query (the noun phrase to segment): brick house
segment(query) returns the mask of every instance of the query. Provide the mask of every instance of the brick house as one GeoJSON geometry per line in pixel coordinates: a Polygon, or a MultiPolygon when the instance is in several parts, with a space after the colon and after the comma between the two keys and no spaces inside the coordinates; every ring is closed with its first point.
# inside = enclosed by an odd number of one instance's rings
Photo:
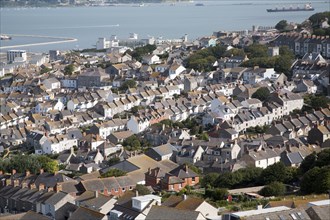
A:
{"type": "Polygon", "coordinates": [[[158,167],[157,167],[153,169],[149,169],[145,174],[145,181],[147,186],[151,186],[154,188],[169,191],[174,191],[178,192],[179,191],[183,188],[188,185],[193,186],[199,183],[199,175],[195,173],[195,172],[188,168],[188,166],[184,164],[178,167],[167,173],[162,170],[158,167]]]}

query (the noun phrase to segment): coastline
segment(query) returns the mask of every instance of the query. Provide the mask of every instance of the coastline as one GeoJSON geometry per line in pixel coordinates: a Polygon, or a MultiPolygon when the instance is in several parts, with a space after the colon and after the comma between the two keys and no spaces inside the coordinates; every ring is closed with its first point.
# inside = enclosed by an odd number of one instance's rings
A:
{"type": "Polygon", "coordinates": [[[0,50],[5,49],[10,49],[23,47],[38,46],[55,44],[66,43],[75,42],[79,39],[74,38],[64,37],[44,36],[38,35],[31,35],[13,34],[4,34],[10,36],[29,37],[42,38],[55,39],[59,39],[56,41],[52,41],[35,43],[23,44],[18,45],[14,45],[4,46],[0,47],[0,50]]]}

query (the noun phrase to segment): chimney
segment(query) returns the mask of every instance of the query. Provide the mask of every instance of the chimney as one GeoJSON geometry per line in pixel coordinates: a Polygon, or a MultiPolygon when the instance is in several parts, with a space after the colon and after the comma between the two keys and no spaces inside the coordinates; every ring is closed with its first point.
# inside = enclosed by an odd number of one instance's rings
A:
{"type": "Polygon", "coordinates": [[[31,190],[36,188],[36,185],[34,183],[30,184],[30,187],[29,187],[31,190]]]}
{"type": "Polygon", "coordinates": [[[16,173],[16,169],[13,169],[12,171],[12,175],[15,175],[16,173]]]}
{"type": "Polygon", "coordinates": [[[28,170],[26,170],[26,176],[25,174],[26,177],[30,176],[30,171],[28,170]]]}
{"type": "Polygon", "coordinates": [[[62,184],[60,183],[56,183],[55,187],[55,191],[58,192],[62,191],[62,184]]]}
{"type": "Polygon", "coordinates": [[[185,194],[184,195],[183,193],[182,198],[184,202],[187,198],[187,195],[185,194]]]}
{"type": "Polygon", "coordinates": [[[149,166],[148,170],[148,174],[151,175],[151,168],[149,166]]]}
{"type": "Polygon", "coordinates": [[[188,165],[186,164],[185,163],[184,168],[185,172],[188,173],[188,165]]]}
{"type": "Polygon", "coordinates": [[[289,154],[291,152],[291,148],[290,145],[288,145],[287,144],[286,149],[289,154]]]}
{"type": "Polygon", "coordinates": [[[138,197],[139,195],[139,194],[138,190],[135,190],[135,196],[138,197]]]}
{"type": "Polygon", "coordinates": [[[14,187],[15,187],[19,186],[19,181],[20,180],[16,179],[14,181],[14,187]]]}
{"type": "Polygon", "coordinates": [[[94,197],[97,198],[98,198],[98,191],[94,191],[94,197]]]}
{"type": "Polygon", "coordinates": [[[27,188],[28,187],[28,183],[25,181],[23,182],[22,183],[22,188],[27,188]]]}
{"type": "Polygon", "coordinates": [[[257,205],[257,210],[262,210],[263,209],[262,205],[257,205]]]}
{"type": "Polygon", "coordinates": [[[40,169],[40,170],[39,174],[43,174],[44,173],[44,169],[40,169]]]}
{"type": "Polygon", "coordinates": [[[39,186],[39,191],[41,191],[45,189],[45,185],[42,183],[40,183],[39,186]]]}
{"type": "Polygon", "coordinates": [[[12,185],[11,179],[6,179],[6,184],[4,185],[8,186],[12,185]]]}
{"type": "Polygon", "coordinates": [[[0,175],[3,175],[3,171],[1,169],[0,171],[0,175]]]}

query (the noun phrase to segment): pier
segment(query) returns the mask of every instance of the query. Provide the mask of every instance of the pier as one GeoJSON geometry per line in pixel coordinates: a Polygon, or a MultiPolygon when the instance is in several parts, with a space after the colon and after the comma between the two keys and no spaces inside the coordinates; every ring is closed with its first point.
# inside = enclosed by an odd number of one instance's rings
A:
{"type": "Polygon", "coordinates": [[[15,45],[6,46],[0,47],[0,49],[8,49],[24,47],[37,46],[55,44],[65,43],[74,42],[78,40],[76,38],[60,37],[49,36],[33,35],[29,35],[11,34],[7,34],[5,35],[15,37],[15,36],[20,37],[29,37],[40,38],[57,39],[57,41],[44,42],[36,43],[25,44],[15,45]]]}

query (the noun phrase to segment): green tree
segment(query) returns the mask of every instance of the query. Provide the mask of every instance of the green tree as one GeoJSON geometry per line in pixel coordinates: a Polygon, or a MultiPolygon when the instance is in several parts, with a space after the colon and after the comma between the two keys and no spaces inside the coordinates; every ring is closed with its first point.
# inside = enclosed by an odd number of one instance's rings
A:
{"type": "Polygon", "coordinates": [[[274,164],[267,167],[267,168],[263,170],[261,174],[260,179],[263,184],[268,184],[275,181],[284,182],[286,178],[286,169],[285,165],[281,162],[278,162],[274,164]]]}
{"type": "Polygon", "coordinates": [[[276,29],[280,31],[283,31],[287,29],[285,28],[289,25],[288,24],[286,20],[282,20],[278,22],[275,26],[276,29]]]}
{"type": "Polygon", "coordinates": [[[201,186],[207,188],[216,186],[215,185],[215,183],[217,179],[219,176],[219,174],[217,173],[210,173],[206,174],[202,179],[201,182],[201,186]]]}
{"type": "Polygon", "coordinates": [[[133,135],[124,140],[123,145],[123,146],[129,150],[139,150],[141,148],[141,144],[139,140],[136,136],[137,135],[133,135]]]}
{"type": "Polygon", "coordinates": [[[110,158],[107,163],[109,167],[110,166],[114,165],[120,162],[120,158],[118,157],[112,157],[114,158],[110,158]]]}
{"type": "Polygon", "coordinates": [[[111,169],[105,173],[104,172],[101,176],[101,178],[114,177],[125,176],[127,173],[124,171],[114,168],[115,169],[111,169]]]}
{"type": "Polygon", "coordinates": [[[310,94],[304,96],[304,104],[308,106],[313,109],[326,108],[329,104],[330,100],[325,96],[318,96],[310,94]]]}
{"type": "Polygon", "coordinates": [[[276,72],[283,73],[287,76],[289,76],[292,63],[292,59],[290,57],[286,56],[280,56],[276,58],[274,66],[274,69],[276,72]]]}
{"type": "Polygon", "coordinates": [[[315,163],[317,155],[316,152],[312,152],[314,153],[310,154],[304,158],[304,159],[300,165],[299,169],[302,174],[307,172],[307,171],[315,166],[315,163]]]}
{"type": "Polygon", "coordinates": [[[267,197],[272,196],[280,196],[285,194],[286,190],[286,188],[284,184],[280,182],[274,181],[276,182],[272,182],[268,185],[263,188],[259,193],[262,195],[267,197]]]}
{"type": "Polygon", "coordinates": [[[40,74],[43,74],[48,72],[52,70],[51,69],[47,67],[45,67],[41,69],[40,74]]]}
{"type": "Polygon", "coordinates": [[[234,173],[228,172],[226,172],[224,173],[218,177],[216,181],[216,185],[217,187],[226,188],[232,189],[233,188],[241,183],[243,179],[243,175],[239,172],[232,172],[234,173]]]}
{"type": "Polygon", "coordinates": [[[267,58],[268,56],[268,49],[266,45],[257,44],[253,44],[245,48],[245,53],[247,53],[249,58],[258,58],[262,57],[263,58],[267,58]]]}
{"type": "Polygon", "coordinates": [[[205,192],[205,197],[207,198],[211,198],[215,201],[224,200],[226,200],[228,195],[229,195],[228,190],[225,188],[217,188],[215,189],[206,189],[205,192]]]}
{"type": "Polygon", "coordinates": [[[147,195],[151,193],[149,189],[145,186],[140,184],[137,184],[135,190],[138,191],[139,195],[147,195]]]}
{"type": "Polygon", "coordinates": [[[137,84],[137,82],[133,79],[129,80],[128,80],[123,83],[120,87],[119,89],[122,91],[126,91],[128,88],[136,88],[137,84]]]}
{"type": "Polygon", "coordinates": [[[259,101],[263,101],[267,100],[270,95],[270,91],[267,89],[269,88],[263,87],[260,88],[256,90],[257,91],[252,94],[252,98],[255,98],[261,100],[259,101]]]}
{"type": "Polygon", "coordinates": [[[72,74],[74,71],[74,65],[72,64],[67,65],[64,69],[64,74],[67,75],[72,75],[72,74]]]}
{"type": "Polygon", "coordinates": [[[308,194],[313,193],[326,193],[330,188],[330,166],[325,166],[321,168],[319,167],[315,167],[306,172],[303,176],[300,183],[301,191],[308,194]]]}
{"type": "Polygon", "coordinates": [[[279,55],[282,56],[287,57],[292,60],[296,57],[295,56],[292,50],[287,46],[281,46],[279,49],[279,55]]]}

